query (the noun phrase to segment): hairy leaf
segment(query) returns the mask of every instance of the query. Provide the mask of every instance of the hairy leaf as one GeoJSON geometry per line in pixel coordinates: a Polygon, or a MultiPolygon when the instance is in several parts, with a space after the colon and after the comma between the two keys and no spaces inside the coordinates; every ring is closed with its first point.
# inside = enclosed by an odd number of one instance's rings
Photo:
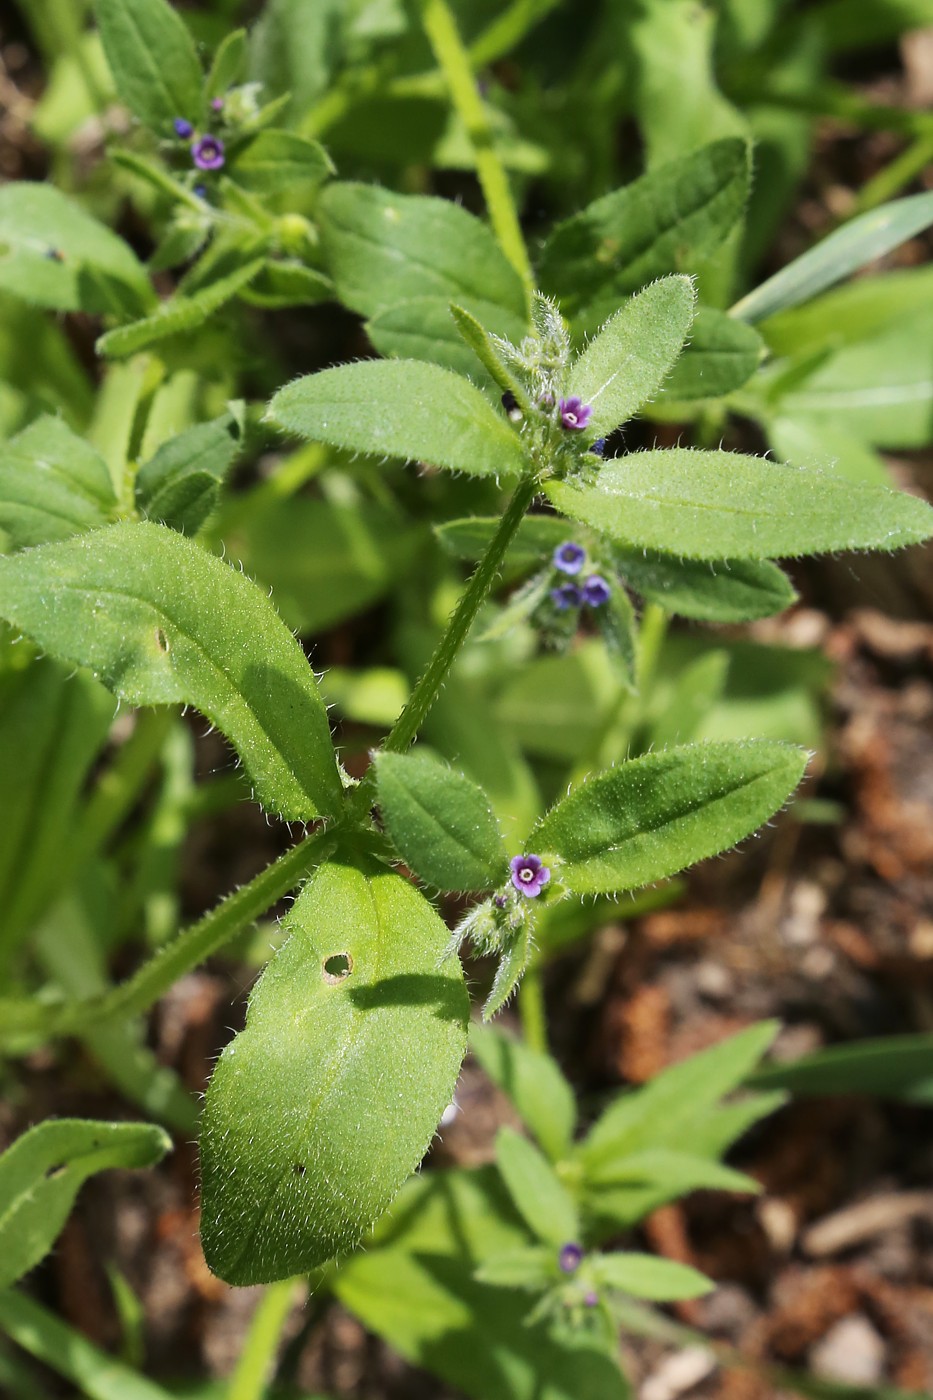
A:
{"type": "Polygon", "coordinates": [[[190,294],[179,293],[160,304],[158,310],[148,317],[114,329],[99,337],[95,348],[101,356],[123,357],[134,353],[173,335],[194,330],[205,323],[212,315],[248,285],[265,265],[262,259],[255,259],[245,265],[190,294]]]}
{"type": "Polygon", "coordinates": [[[325,264],[345,305],[369,317],[407,299],[434,296],[465,305],[493,332],[508,334],[498,319],[500,307],[508,316],[525,321],[525,301],[520,279],[502,253],[492,233],[482,222],[452,201],[433,197],[399,194],[368,185],[338,182],[326,187],[316,207],[325,264]]]}
{"type": "Polygon", "coordinates": [[[933,532],[933,509],[923,500],[879,487],[849,483],[832,476],[727,452],[676,449],[636,453],[606,463],[593,487],[551,481],[545,491],[558,510],[605,533],[618,543],[698,559],[764,559],[851,549],[894,549],[927,539],[933,532]]]}
{"type": "Polygon", "coordinates": [[[117,695],[135,705],[191,704],[210,718],[227,736],[240,755],[263,806],[297,820],[337,810],[342,793],[323,702],[305,656],[261,590],[242,575],[172,530],[151,523],[122,523],[0,560],[0,615],[35,639],[50,655],[88,667],[117,695]]]}
{"type": "Polygon", "coordinates": [[[156,299],[144,269],[126,243],[53,186],[34,182],[11,182],[0,190],[0,288],[41,306],[63,311],[112,312],[122,315],[138,315],[153,307],[156,299]]]}
{"type": "Polygon", "coordinates": [[[588,441],[606,435],[633,416],[641,406],[655,396],[681,352],[695,312],[695,291],[689,277],[669,277],[653,283],[627,302],[603,328],[574,363],[569,376],[569,393],[578,396],[594,409],[584,432],[588,441]]]}
{"type": "Polygon", "coordinates": [[[239,450],[238,434],[235,422],[229,414],[209,422],[193,426],[162,444],[151,458],[139,469],[135,483],[136,503],[145,516],[187,534],[195,534],[211,513],[217,503],[221,485],[239,450]]]}
{"type": "Polygon", "coordinates": [[[268,128],[259,132],[242,150],[238,151],[230,167],[231,175],[248,190],[262,194],[268,194],[298,184],[305,190],[310,190],[334,173],[334,167],[325,149],[317,142],[286,130],[268,128]]]}
{"type": "Polygon", "coordinates": [[[48,1253],[62,1228],[83,1182],[92,1174],[114,1167],[146,1167],[160,1160],[171,1147],[169,1136],[158,1125],[99,1122],[76,1119],[49,1119],[25,1132],[0,1157],[0,1288],[6,1288],[33,1267],[48,1253]]]}
{"type": "Polygon", "coordinates": [[[728,137],[662,166],[597,201],[555,228],[544,246],[539,267],[542,288],[557,297],[565,313],[575,319],[584,330],[592,330],[614,310],[621,299],[664,273],[692,271],[699,260],[719,246],[741,215],[748,192],[748,155],[745,141],[728,137]]]}
{"type": "Polygon", "coordinates": [[[76,534],[105,524],[117,504],[106,463],[92,447],[70,430],[62,419],[43,415],[0,448],[0,528],[8,535],[9,547],[15,550],[76,534]]]}
{"type": "Polygon", "coordinates": [[[505,881],[508,854],[486,795],[473,781],[427,752],[419,751],[409,754],[381,753],[376,760],[378,801],[387,833],[405,863],[422,881],[445,891],[483,891],[505,881]]]}
{"type": "Polygon", "coordinates": [[[534,1144],[509,1127],[499,1129],[496,1140],[496,1161],[516,1208],[532,1232],[544,1242],[558,1249],[566,1243],[579,1242],[581,1230],[579,1215],[575,1202],[549,1163],[534,1144]]]}
{"type": "Polygon", "coordinates": [[[763,342],[753,327],[712,308],[700,306],[697,311],[684,351],[663,385],[663,398],[676,401],[712,398],[730,393],[745,384],[756,371],[763,352],[763,342]]]}
{"type": "Polygon", "coordinates": [[[613,552],[619,572],[636,592],[649,601],[656,602],[670,613],[708,622],[735,622],[770,616],[787,608],[796,600],[797,595],[789,580],[777,565],[769,561],[722,559],[714,562],[683,559],[653,551],[617,548],[613,552]]]}
{"type": "Polygon", "coordinates": [[[641,1298],[660,1302],[694,1298],[710,1292],[715,1285],[706,1277],[691,1267],[672,1260],[631,1252],[596,1255],[590,1265],[594,1277],[599,1285],[641,1298]]]}
{"type": "Polygon", "coordinates": [[[615,1338],[610,1346],[592,1332],[528,1321],[529,1298],[522,1290],[491,1287],[476,1280],[475,1273],[493,1259],[527,1246],[527,1236],[497,1172],[487,1166],[476,1169],[426,1173],[410,1182],[368,1246],[343,1264],[334,1277],[334,1288],[344,1305],[406,1358],[431,1370],[476,1400],[516,1400],[517,1396],[548,1400],[624,1400],[630,1394],[617,1364],[615,1338]]]}
{"type": "Polygon", "coordinates": [[[767,741],[690,745],[644,756],[591,778],[557,803],[532,832],[529,848],[556,854],[562,862],[556,873],[564,887],[579,894],[609,893],[638,888],[730,848],[756,830],[784,804],[802,778],[807,754],[793,746],[767,741]]]}
{"type": "Polygon", "coordinates": [[[304,437],[351,450],[426,461],[435,465],[478,475],[516,475],[528,469],[519,437],[504,417],[497,414],[478,389],[459,376],[437,366],[414,361],[363,361],[311,374],[281,389],[270,402],[269,417],[287,430],[304,437]]]}
{"type": "Polygon", "coordinates": [[[465,1046],[468,1001],[457,959],[438,963],[448,932],[434,910],[405,879],[376,867],[370,876],[351,866],[330,864],[316,871],[285,921],[291,936],[267,968],[251,996],[246,1028],[224,1051],[209,1086],[202,1139],[202,1241],[209,1266],[229,1283],[248,1284],[290,1277],[353,1249],[423,1156],[453,1090],[465,1046]]]}
{"type": "Polygon", "coordinates": [[[490,1078],[510,1099],[524,1122],[552,1161],[560,1160],[569,1149],[576,1117],[576,1105],[573,1091],[554,1060],[494,1026],[483,1026],[474,1022],[470,1032],[470,1049],[490,1078]]]}
{"type": "Polygon", "coordinates": [[[104,50],[119,95],[132,112],[161,136],[172,135],[172,123],[178,116],[196,124],[200,116],[202,73],[192,38],[180,14],[165,0],[94,0],[104,50]]]}
{"type": "MultiPolygon", "coordinates": [[[[474,353],[459,333],[448,298],[423,296],[402,301],[384,309],[367,321],[366,329],[371,342],[382,355],[417,359],[439,364],[490,386],[496,382],[495,376],[485,377],[474,353]]],[[[525,332],[524,322],[514,313],[501,308],[494,317],[500,334],[511,340],[520,340],[525,332]]],[[[489,308],[474,301],[470,306],[479,317],[489,308]]]]}

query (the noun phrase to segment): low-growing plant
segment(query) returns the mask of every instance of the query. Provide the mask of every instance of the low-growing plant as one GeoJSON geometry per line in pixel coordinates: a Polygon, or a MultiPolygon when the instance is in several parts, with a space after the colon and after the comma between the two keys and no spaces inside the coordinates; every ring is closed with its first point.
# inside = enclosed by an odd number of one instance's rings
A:
{"type": "MultiPolygon", "coordinates": [[[[866,384],[893,384],[907,350],[896,307],[913,307],[928,272],[890,272],[830,289],[933,222],[933,194],[876,201],[757,286],[747,274],[784,204],[761,185],[778,144],[714,85],[707,14],[697,30],[680,1],[590,18],[558,92],[567,130],[536,91],[554,66],[536,26],[565,43],[579,23],[570,6],[357,5],[269,3],[252,31],[224,32],[229,5],[183,14],[163,0],[94,0],[95,29],[61,38],[62,17],[35,22],[65,96],[40,103],[38,128],[62,158],[59,183],[10,182],[0,193],[0,287],[14,327],[2,357],[0,746],[3,790],[0,1044],[11,1058],[60,1037],[77,1037],[127,1099],[176,1133],[194,1129],[193,1100],[144,1044],[140,1019],[181,977],[227,946],[293,893],[276,950],[212,1074],[200,1125],[202,1245],[209,1268],[232,1285],[315,1277],[402,1352],[478,1397],[624,1395],[617,1329],[658,1325],[640,1304],[693,1298],[713,1286],[692,1268],[617,1245],[654,1209],[699,1188],[755,1192],[756,1182],[722,1162],[733,1142],[784,1100],[781,1085],[728,1097],[752,1076],[777,1027],[763,1022],[616,1098],[579,1131],[574,1091],[546,1050],[540,970],[549,956],[597,926],[621,895],[670,899],[675,874],[750,837],[793,799],[818,736],[819,659],[702,631],[667,636],[670,617],[729,625],[776,615],[797,597],[780,559],[914,545],[933,534],[933,512],[920,498],[890,489],[877,447],[928,441],[931,393],[863,398],[866,384]],[[177,852],[195,819],[244,797],[303,833],[270,864],[179,933],[177,852]],[[500,1130],[494,1165],[414,1173],[452,1100],[469,1036],[471,1051],[512,1102],[528,1133],[500,1130]],[[293,378],[265,314],[337,301],[360,317],[376,353],[293,378]],[[624,108],[605,51],[615,35],[647,147],[647,171],[606,193],[606,132],[573,104],[600,73],[596,113],[614,129],[624,108]],[[133,121],[115,125],[88,201],[64,191],[70,114],[116,96],[133,121]],[[379,638],[366,665],[316,673],[304,641],[379,604],[379,638]],[[489,220],[452,201],[390,187],[399,160],[475,171],[489,220]],[[194,784],[189,707],[226,737],[240,769],[194,784]],[[528,57],[528,90],[482,92],[474,73],[516,47],[528,57]],[[559,218],[527,244],[514,197],[539,175],[559,218]],[[92,385],[48,310],[100,326],[92,385]],[[663,56],[692,75],[696,130],[668,115],[663,56]],[[110,954],[127,944],[148,953],[124,982],[110,983],[110,954]],[[518,991],[524,1039],[488,1024],[518,991]],[[760,730],[742,712],[728,675],[752,679],[760,730]],[[757,435],[788,461],[729,449],[757,435]],[[482,986],[473,1023],[462,955],[482,986]],[[572,159],[592,156],[591,184],[572,159]],[[345,722],[337,752],[331,705],[345,722]]],[[[102,1357],[12,1285],[49,1251],[86,1176],[112,1166],[148,1166],[170,1145],[161,1126],[54,1119],[30,1128],[0,1159],[0,1328],[92,1395],[105,1395],[102,1357]]],[[[799,45],[816,23],[762,4],[754,35],[740,5],[719,17],[725,83],[750,45],[826,87],[799,45]]],[[[293,1295],[287,1282],[262,1307],[231,1394],[255,1395],[293,1295]]],[[[158,1393],[136,1374],[115,1372],[128,1397],[158,1393]]],[[[818,4],[824,40],[841,6],[818,4]]],[[[296,357],[332,361],[331,344],[296,357]]]]}

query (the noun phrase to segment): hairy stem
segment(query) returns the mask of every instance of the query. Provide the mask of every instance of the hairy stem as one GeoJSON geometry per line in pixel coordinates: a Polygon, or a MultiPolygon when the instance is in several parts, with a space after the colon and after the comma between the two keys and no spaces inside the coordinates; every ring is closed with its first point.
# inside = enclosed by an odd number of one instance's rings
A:
{"type": "Polygon", "coordinates": [[[421,0],[422,21],[436,58],[446,80],[455,109],[463,122],[474,150],[478,175],[494,232],[504,253],[521,278],[529,304],[534,287],[534,278],[506,172],[495,148],[494,136],[475,78],[469,54],[463,43],[446,0],[421,0]]]}
{"type": "Polygon", "coordinates": [[[52,1034],[78,1033],[86,1027],[117,1017],[130,1019],[148,1009],[182,976],[193,969],[258,918],[293,888],[330,853],[336,843],[335,828],[317,830],[286,852],[248,883],[234,892],[140,967],[135,974],[103,997],[62,1008],[58,1016],[51,1014],[52,1034]]]}
{"type": "Polygon", "coordinates": [[[473,574],[454,611],[427,667],[419,679],[407,704],[384,742],[383,749],[389,752],[403,752],[414,740],[436,699],[480,609],[496,580],[506,552],[538,488],[537,478],[529,476],[520,482],[483,557],[473,574]]]}
{"type": "Polygon", "coordinates": [[[548,1053],[546,1011],[543,992],[542,967],[540,956],[527,968],[520,986],[518,996],[518,1008],[524,1039],[530,1049],[543,1053],[548,1053]]]}

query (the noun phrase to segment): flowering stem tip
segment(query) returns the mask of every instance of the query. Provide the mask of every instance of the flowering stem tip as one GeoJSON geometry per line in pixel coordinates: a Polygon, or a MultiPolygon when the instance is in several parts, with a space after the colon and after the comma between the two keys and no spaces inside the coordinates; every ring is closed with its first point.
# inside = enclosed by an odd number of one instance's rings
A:
{"type": "Polygon", "coordinates": [[[585,429],[592,413],[592,406],[583,403],[579,396],[574,395],[560,400],[559,405],[559,411],[562,425],[565,430],[579,431],[585,429]]]}

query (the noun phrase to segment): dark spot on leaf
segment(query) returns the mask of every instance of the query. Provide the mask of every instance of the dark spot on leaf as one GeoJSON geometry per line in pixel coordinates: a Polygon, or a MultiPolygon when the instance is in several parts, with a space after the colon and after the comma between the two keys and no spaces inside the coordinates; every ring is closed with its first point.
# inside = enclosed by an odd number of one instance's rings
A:
{"type": "Polygon", "coordinates": [[[293,1164],[292,1170],[294,1175],[301,1177],[305,1175],[306,1171],[305,1163],[297,1162],[293,1164]]]}
{"type": "Polygon", "coordinates": [[[170,645],[168,637],[161,627],[155,628],[155,638],[157,647],[162,653],[167,654],[170,649],[170,645]]]}
{"type": "Polygon", "coordinates": [[[352,972],[353,960],[349,953],[334,954],[325,959],[323,966],[324,981],[334,984],[342,981],[352,972]]]}

